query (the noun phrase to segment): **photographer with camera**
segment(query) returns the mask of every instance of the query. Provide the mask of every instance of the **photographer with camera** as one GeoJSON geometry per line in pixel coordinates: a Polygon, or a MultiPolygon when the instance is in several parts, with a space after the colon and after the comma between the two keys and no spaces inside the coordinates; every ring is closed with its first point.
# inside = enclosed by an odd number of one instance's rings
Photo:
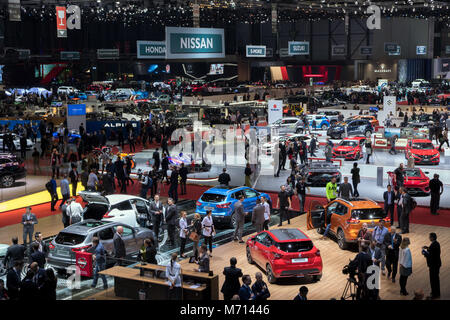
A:
{"type": "MultiPolygon", "coordinates": [[[[369,253],[369,248],[366,244],[362,244],[361,248],[361,252],[356,255],[355,259],[345,266],[342,272],[349,275],[347,287],[353,285],[356,287],[356,294],[351,295],[352,299],[360,300],[363,299],[368,299],[367,278],[371,275],[367,273],[367,268],[374,263],[371,256],[369,253]],[[356,280],[356,274],[359,277],[356,280]]],[[[345,290],[342,299],[345,299],[345,290]]]]}

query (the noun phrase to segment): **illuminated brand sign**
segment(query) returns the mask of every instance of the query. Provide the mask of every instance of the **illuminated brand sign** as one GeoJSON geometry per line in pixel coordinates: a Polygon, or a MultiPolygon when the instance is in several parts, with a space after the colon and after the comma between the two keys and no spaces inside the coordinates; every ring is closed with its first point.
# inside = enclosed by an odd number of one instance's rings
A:
{"type": "Polygon", "coordinates": [[[246,48],[246,57],[266,57],[266,46],[260,45],[247,45],[246,48]]]}
{"type": "Polygon", "coordinates": [[[166,27],[166,58],[169,59],[192,58],[225,58],[225,50],[224,29],[206,28],[190,28],[166,27]]]}
{"type": "Polygon", "coordinates": [[[140,59],[165,59],[166,55],[166,43],[163,41],[137,41],[137,58],[140,59]]]}
{"type": "Polygon", "coordinates": [[[302,42],[294,41],[290,41],[288,44],[288,51],[290,56],[295,55],[309,55],[310,50],[310,46],[309,42],[302,42]]]}

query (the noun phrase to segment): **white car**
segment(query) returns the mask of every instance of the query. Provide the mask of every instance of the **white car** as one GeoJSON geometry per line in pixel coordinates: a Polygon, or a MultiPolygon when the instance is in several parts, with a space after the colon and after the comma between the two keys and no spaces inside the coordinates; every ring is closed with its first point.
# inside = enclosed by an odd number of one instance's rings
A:
{"type": "Polygon", "coordinates": [[[275,150],[275,146],[280,142],[284,142],[288,141],[289,143],[294,141],[297,137],[299,141],[303,140],[307,143],[308,147],[312,138],[308,135],[302,134],[291,134],[293,135],[289,135],[277,137],[273,137],[273,139],[272,140],[268,142],[263,144],[261,149],[262,153],[262,154],[267,155],[269,156],[273,154],[275,150]]]}
{"type": "Polygon", "coordinates": [[[58,94],[70,94],[79,92],[79,90],[73,87],[69,86],[62,86],[58,88],[57,91],[58,94]]]}
{"type": "Polygon", "coordinates": [[[136,93],[133,89],[129,88],[117,88],[115,91],[119,94],[121,94],[129,96],[135,95],[136,93]]]}
{"type": "MultiPolygon", "coordinates": [[[[20,150],[21,149],[20,142],[20,137],[16,134],[12,133],[13,138],[13,142],[16,150],[20,150]]],[[[2,132],[0,135],[0,149],[3,149],[4,135],[2,132]]],[[[29,139],[27,139],[27,150],[31,149],[33,146],[33,142],[29,139]]]]}
{"type": "Polygon", "coordinates": [[[149,209],[150,203],[148,200],[136,196],[123,194],[116,194],[103,196],[99,192],[87,191],[82,191],[78,193],[87,204],[84,209],[83,214],[83,219],[90,219],[103,220],[123,223],[133,227],[140,227],[138,220],[138,215],[142,215],[150,217],[150,213],[149,209]],[[136,200],[136,206],[137,212],[132,208],[131,200],[136,200]]]}
{"type": "Polygon", "coordinates": [[[278,134],[285,134],[292,133],[290,134],[299,133],[303,133],[304,131],[304,125],[303,121],[299,118],[293,117],[286,117],[279,119],[270,125],[271,131],[278,131],[278,134]]]}

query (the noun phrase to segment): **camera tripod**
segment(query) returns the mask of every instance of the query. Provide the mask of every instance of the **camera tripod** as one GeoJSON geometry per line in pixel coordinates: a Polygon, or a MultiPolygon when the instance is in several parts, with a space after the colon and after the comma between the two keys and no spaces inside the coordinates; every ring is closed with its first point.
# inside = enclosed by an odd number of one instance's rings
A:
{"type": "Polygon", "coordinates": [[[358,291],[359,287],[359,283],[357,282],[355,278],[349,277],[348,279],[347,277],[347,282],[341,297],[341,300],[350,300],[348,299],[355,300],[359,300],[358,291]]]}

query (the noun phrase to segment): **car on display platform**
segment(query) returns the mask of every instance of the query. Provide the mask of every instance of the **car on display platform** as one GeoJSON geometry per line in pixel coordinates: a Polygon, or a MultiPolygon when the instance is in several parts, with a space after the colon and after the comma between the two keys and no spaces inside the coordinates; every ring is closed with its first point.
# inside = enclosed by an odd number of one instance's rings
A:
{"type": "Polygon", "coordinates": [[[356,115],[350,118],[352,120],[360,119],[364,119],[369,121],[373,127],[379,126],[379,122],[375,116],[367,115],[356,115]]]}
{"type": "MultiPolygon", "coordinates": [[[[150,209],[149,211],[150,202],[146,199],[137,196],[122,194],[103,195],[98,192],[85,190],[80,192],[79,193],[84,202],[87,202],[82,214],[84,220],[89,219],[101,220],[124,223],[132,227],[140,227],[139,218],[150,217],[150,209]],[[136,201],[136,208],[137,212],[134,210],[131,202],[132,200],[136,201]]],[[[151,226],[150,220],[148,225],[151,226]]]]}
{"type": "MultiPolygon", "coordinates": [[[[20,136],[15,133],[11,133],[13,139],[13,143],[16,150],[21,150],[20,140],[20,136]]],[[[4,138],[6,134],[4,133],[0,133],[0,149],[2,149],[3,151],[4,138]]],[[[31,139],[27,139],[26,149],[28,150],[32,149],[33,145],[33,141],[32,143],[31,139]]]]}
{"type": "Polygon", "coordinates": [[[346,160],[358,160],[363,158],[363,146],[366,140],[366,137],[347,137],[342,140],[339,144],[335,145],[332,149],[332,158],[343,158],[346,160]]]}
{"type": "Polygon", "coordinates": [[[69,99],[72,100],[87,100],[87,94],[83,92],[75,92],[77,93],[73,93],[69,94],[69,99]]]}
{"type": "MultiPolygon", "coordinates": [[[[403,186],[406,190],[405,191],[412,196],[417,197],[425,197],[430,195],[430,190],[429,186],[430,178],[425,174],[429,174],[429,172],[424,172],[419,168],[412,169],[404,169],[404,179],[403,186]]],[[[389,184],[393,186],[398,191],[398,187],[395,173],[389,170],[388,175],[389,184]]]]}
{"type": "MultiPolygon", "coordinates": [[[[76,141],[76,139],[81,139],[81,135],[80,135],[78,130],[72,129],[73,130],[69,130],[68,137],[68,143],[75,143],[76,141]]],[[[53,138],[57,139],[58,137],[59,139],[59,133],[55,131],[54,133],[53,131],[53,138]]]]}
{"type": "Polygon", "coordinates": [[[311,140],[311,136],[303,134],[293,134],[291,135],[279,136],[275,137],[270,141],[262,144],[261,150],[262,154],[270,156],[271,155],[275,152],[275,146],[277,146],[280,142],[286,144],[286,146],[290,143],[295,141],[296,138],[300,141],[304,140],[309,147],[309,145],[311,140]]]}
{"type": "Polygon", "coordinates": [[[311,161],[307,163],[299,165],[299,172],[301,176],[306,178],[305,182],[308,186],[313,187],[323,187],[335,177],[338,185],[340,183],[342,176],[338,165],[333,164],[332,162],[320,161],[311,161]]]}
{"type": "Polygon", "coordinates": [[[79,92],[79,90],[73,87],[69,86],[62,86],[57,89],[57,94],[66,94],[68,95],[79,92]]]}
{"type": "Polygon", "coordinates": [[[407,143],[405,150],[405,157],[407,160],[409,156],[413,156],[415,164],[431,164],[438,165],[440,162],[440,153],[438,149],[433,144],[430,139],[410,139],[407,143]]]}
{"type": "Polygon", "coordinates": [[[345,106],[347,103],[346,101],[338,99],[339,98],[332,98],[323,100],[322,101],[323,106],[327,107],[332,106],[341,106],[341,105],[345,106]]]}
{"type": "MultiPolygon", "coordinates": [[[[256,200],[261,198],[263,196],[271,203],[270,197],[268,194],[259,192],[252,188],[243,186],[241,187],[234,187],[222,185],[218,185],[205,191],[198,200],[196,204],[197,206],[196,212],[202,216],[206,216],[206,210],[211,210],[213,219],[215,223],[227,225],[234,228],[236,218],[234,212],[234,204],[238,201],[241,196],[244,196],[244,201],[243,203],[244,211],[251,213],[253,209],[256,204],[256,200]]],[[[245,216],[250,219],[251,214],[245,216]]]]}
{"type": "Polygon", "coordinates": [[[340,111],[321,111],[316,114],[324,116],[329,120],[331,126],[332,125],[336,123],[339,122],[340,111]]]}
{"type": "Polygon", "coordinates": [[[266,271],[267,278],[269,283],[273,284],[280,278],[311,278],[315,281],[319,281],[322,276],[322,271],[323,265],[320,251],[314,245],[310,238],[303,232],[299,229],[295,228],[286,229],[282,228],[280,229],[273,229],[269,231],[263,231],[249,238],[246,243],[246,254],[248,263],[252,264],[256,264],[266,271]]]}
{"type": "Polygon", "coordinates": [[[124,223],[100,220],[88,219],[83,221],[69,226],[60,231],[56,237],[49,243],[49,253],[47,259],[48,264],[59,272],[65,272],[69,266],[73,266],[76,259],[76,252],[89,251],[92,247],[92,240],[94,236],[98,237],[108,253],[106,260],[107,267],[113,266],[116,263],[115,259],[110,258],[114,250],[113,236],[116,233],[117,227],[122,226],[124,231],[121,237],[125,244],[126,256],[131,262],[136,259],[131,257],[138,253],[144,240],[148,238],[154,238],[154,232],[146,228],[137,227],[133,227],[124,223]]]}
{"type": "Polygon", "coordinates": [[[356,120],[351,120],[347,122],[340,122],[335,125],[330,127],[327,131],[327,135],[334,139],[343,139],[347,133],[347,136],[364,136],[370,138],[374,131],[373,127],[369,121],[365,119],[354,119],[356,120]]]}
{"type": "Polygon", "coordinates": [[[15,181],[26,177],[26,173],[25,164],[21,159],[14,155],[10,153],[0,153],[0,186],[7,188],[14,186],[15,181]]]}
{"type": "Polygon", "coordinates": [[[336,236],[338,245],[343,250],[348,248],[350,243],[357,244],[358,234],[364,223],[368,224],[368,230],[372,232],[381,219],[385,221],[385,226],[390,230],[390,220],[383,208],[380,207],[377,202],[369,199],[359,198],[348,200],[338,198],[324,205],[317,201],[313,200],[307,213],[307,230],[316,229],[319,234],[323,234],[327,226],[330,224],[329,233],[336,236]]]}
{"type": "Polygon", "coordinates": [[[304,124],[302,120],[298,118],[294,117],[286,117],[279,119],[269,125],[269,128],[273,131],[279,133],[277,134],[298,133],[303,133],[304,131],[304,124]]]}
{"type": "Polygon", "coordinates": [[[311,129],[315,129],[316,130],[318,129],[323,130],[327,130],[330,126],[331,125],[330,121],[327,116],[321,115],[307,115],[306,118],[308,122],[311,129]],[[313,126],[313,121],[315,121],[315,126],[313,126]]]}

